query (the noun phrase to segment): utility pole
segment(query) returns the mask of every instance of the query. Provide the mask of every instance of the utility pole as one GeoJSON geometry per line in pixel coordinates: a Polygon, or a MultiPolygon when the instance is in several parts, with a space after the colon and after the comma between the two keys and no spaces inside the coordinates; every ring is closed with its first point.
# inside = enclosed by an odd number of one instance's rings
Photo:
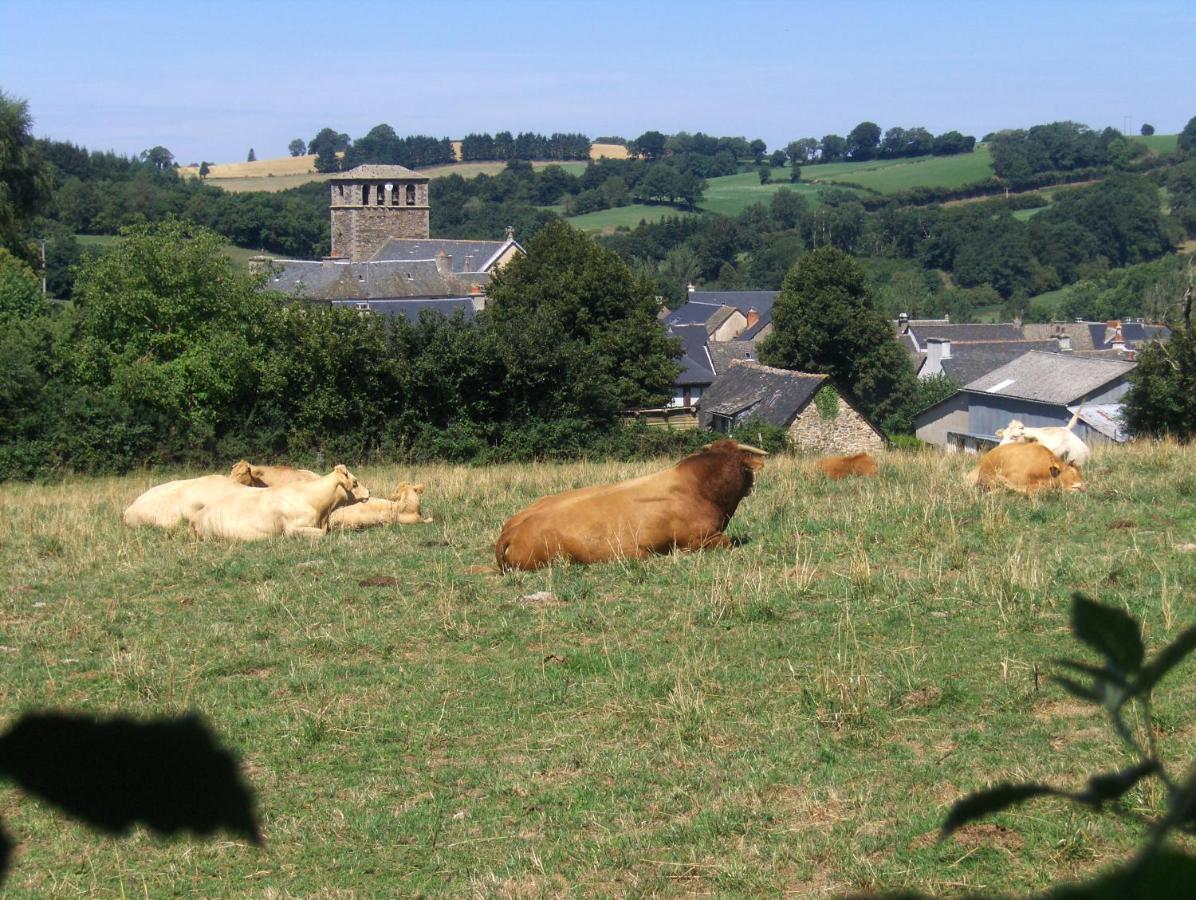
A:
{"type": "Polygon", "coordinates": [[[42,283],[43,303],[47,298],[46,260],[45,251],[46,239],[41,237],[40,241],[42,276],[42,283]]]}

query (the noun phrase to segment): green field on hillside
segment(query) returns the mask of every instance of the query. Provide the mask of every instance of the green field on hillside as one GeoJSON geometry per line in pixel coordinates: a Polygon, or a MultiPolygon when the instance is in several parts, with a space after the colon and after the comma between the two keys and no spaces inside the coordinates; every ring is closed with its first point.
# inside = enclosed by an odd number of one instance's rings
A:
{"type": "Polygon", "coordinates": [[[699,205],[704,210],[731,216],[737,215],[755,203],[768,203],[774,193],[782,188],[791,190],[804,196],[811,202],[817,202],[817,195],[826,187],[802,182],[792,184],[787,179],[788,168],[773,170],[775,180],[761,185],[757,172],[753,171],[709,179],[704,199],[699,205]]]}
{"type": "Polygon", "coordinates": [[[632,204],[624,207],[608,209],[571,217],[566,220],[572,226],[587,232],[610,232],[619,227],[635,228],[641,221],[654,222],[672,216],[687,216],[695,213],[678,210],[670,206],[656,205],[632,204]]]}
{"type": "Polygon", "coordinates": [[[988,178],[993,175],[991,157],[987,146],[979,145],[973,153],[948,156],[932,156],[895,160],[879,160],[855,163],[829,163],[825,165],[810,165],[802,167],[803,179],[825,182],[848,182],[857,184],[883,194],[889,194],[917,187],[956,187],[988,178]]]}
{"type": "Polygon", "coordinates": [[[1167,154],[1171,152],[1176,148],[1178,139],[1178,134],[1163,135],[1162,133],[1149,136],[1133,135],[1132,140],[1144,144],[1156,153],[1163,154],[1167,154]]]}
{"type": "MultiPolygon", "coordinates": [[[[160,841],[138,827],[125,839],[105,838],[11,789],[5,796],[4,833],[17,844],[5,887],[13,896],[504,897],[607,896],[831,896],[917,889],[935,895],[1001,895],[1043,890],[1128,860],[1146,830],[1134,820],[1041,799],[936,842],[947,808],[964,794],[1006,779],[1080,788],[1090,773],[1116,771],[1128,761],[1103,718],[1050,680],[1056,657],[1091,658],[1068,634],[1069,597],[1075,589],[1141,617],[1150,654],[1195,620],[1196,448],[1145,442],[1094,453],[1084,493],[1039,498],[975,492],[961,477],[974,460],[962,454],[881,454],[879,478],[829,482],[802,459],[774,454],[728,527],[735,549],[498,576],[468,574],[469,565],[493,562],[492,543],[507,516],[546,493],[643,474],[670,462],[352,468],[379,494],[400,480],[425,481],[424,508],[434,524],[236,545],[121,525],[121,509],[164,474],[0,486],[0,603],[4,626],[0,688],[7,713],[46,708],[143,717],[200,712],[241,761],[261,818],[263,849],[226,839],[160,841]]],[[[1152,710],[1164,754],[1181,768],[1196,755],[1196,662],[1189,660],[1159,687],[1152,710]]],[[[1141,784],[1123,802],[1138,815],[1160,816],[1162,796],[1141,784]]]]}
{"type": "MultiPolygon", "coordinates": [[[[84,252],[90,250],[97,253],[103,253],[110,249],[120,239],[114,235],[93,235],[77,234],[76,238],[84,252]]],[[[249,260],[255,256],[261,255],[264,251],[237,247],[226,243],[221,250],[229,259],[243,268],[248,268],[249,260]]]]}

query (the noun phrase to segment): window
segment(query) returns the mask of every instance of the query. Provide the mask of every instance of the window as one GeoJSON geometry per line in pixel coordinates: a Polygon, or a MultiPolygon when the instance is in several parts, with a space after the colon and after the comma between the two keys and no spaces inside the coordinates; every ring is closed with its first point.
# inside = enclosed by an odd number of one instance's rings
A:
{"type": "Polygon", "coordinates": [[[414,184],[408,184],[406,187],[406,205],[411,206],[416,204],[416,189],[414,184]]]}
{"type": "Polygon", "coordinates": [[[370,190],[369,185],[363,185],[362,190],[362,205],[369,205],[369,194],[370,190]]]}
{"type": "Polygon", "coordinates": [[[713,414],[711,421],[711,428],[716,431],[725,434],[729,434],[732,426],[732,421],[730,417],[722,414],[713,414]]]}
{"type": "Polygon", "coordinates": [[[377,185],[376,205],[380,206],[384,205],[385,199],[383,185],[377,185]]]}
{"type": "Polygon", "coordinates": [[[399,206],[399,192],[392,183],[387,185],[391,199],[390,201],[392,206],[399,206]]]}
{"type": "Polygon", "coordinates": [[[338,195],[342,200],[344,197],[344,186],[345,185],[341,184],[337,186],[338,188],[338,195]]]}

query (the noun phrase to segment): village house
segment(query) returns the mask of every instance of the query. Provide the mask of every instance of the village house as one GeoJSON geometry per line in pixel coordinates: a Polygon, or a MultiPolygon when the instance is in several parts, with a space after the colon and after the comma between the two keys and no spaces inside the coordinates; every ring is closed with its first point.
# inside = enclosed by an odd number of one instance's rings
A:
{"type": "Polygon", "coordinates": [[[1075,430],[1079,437],[1089,443],[1126,440],[1126,434],[1120,423],[1120,401],[1130,388],[1127,375],[1136,366],[1133,361],[1085,356],[1074,353],[1051,353],[1032,350],[968,383],[963,389],[914,416],[915,435],[922,440],[952,450],[975,452],[1000,442],[995,432],[1016,418],[1028,426],[1066,426],[1077,410],[1081,414],[1075,430]]]}
{"type": "Polygon", "coordinates": [[[837,390],[826,375],[795,372],[763,365],[751,360],[732,359],[728,367],[704,393],[699,406],[699,422],[702,427],[725,433],[754,420],[785,429],[791,442],[799,450],[821,454],[847,454],[881,449],[887,444],[883,432],[837,390]]]}
{"type": "Polygon", "coordinates": [[[284,260],[256,257],[250,265],[256,270],[268,272],[265,288],[299,299],[355,308],[359,311],[416,318],[424,308],[450,314],[457,309],[469,316],[485,306],[486,289],[493,275],[523,251],[510,228],[502,241],[430,239],[428,177],[400,165],[363,165],[330,178],[331,253],[322,260],[284,260]]]}

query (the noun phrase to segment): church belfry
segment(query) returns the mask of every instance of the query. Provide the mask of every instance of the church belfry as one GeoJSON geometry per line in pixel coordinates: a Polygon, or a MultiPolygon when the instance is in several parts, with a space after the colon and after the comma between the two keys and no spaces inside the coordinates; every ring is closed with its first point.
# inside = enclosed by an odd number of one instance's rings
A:
{"type": "Polygon", "coordinates": [[[394,165],[362,165],[330,178],[331,256],[356,262],[368,260],[391,238],[427,239],[430,233],[428,188],[429,178],[405,167],[394,165]]]}

